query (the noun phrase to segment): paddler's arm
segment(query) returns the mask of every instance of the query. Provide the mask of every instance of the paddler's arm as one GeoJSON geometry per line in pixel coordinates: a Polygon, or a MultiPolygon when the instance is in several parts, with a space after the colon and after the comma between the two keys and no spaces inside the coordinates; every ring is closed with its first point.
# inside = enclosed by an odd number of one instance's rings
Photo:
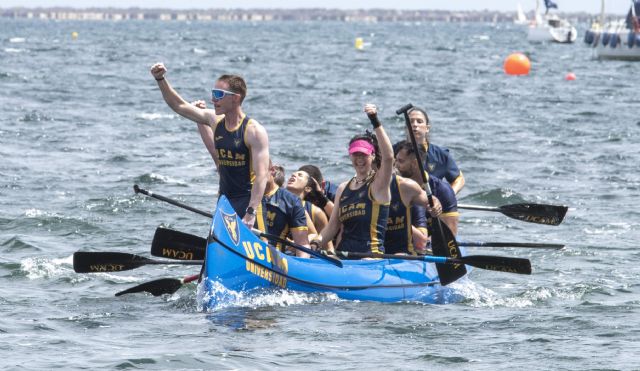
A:
{"type": "Polygon", "coordinates": [[[339,220],[339,211],[340,203],[339,201],[344,189],[349,182],[345,182],[340,185],[336,193],[335,202],[335,206],[330,217],[327,225],[319,234],[317,239],[311,241],[312,248],[315,248],[314,243],[319,248],[328,250],[335,254],[334,250],[330,248],[329,242],[333,240],[340,230],[341,224],[339,220]]]}
{"type": "Polygon", "coordinates": [[[197,123],[206,123],[211,125],[216,122],[216,118],[215,111],[210,109],[201,109],[192,105],[183,99],[172,87],[167,80],[165,75],[167,70],[163,63],[156,63],[151,68],[151,73],[157,82],[159,88],[165,101],[173,111],[180,115],[197,123]]]}
{"type": "MultiPolygon", "coordinates": [[[[197,127],[200,134],[202,140],[204,144],[211,156],[216,166],[216,171],[219,166],[216,148],[215,149],[214,133],[213,128],[209,124],[205,123],[198,123],[197,127]]],[[[191,103],[194,106],[201,109],[206,109],[206,102],[203,100],[198,100],[191,103]]]]}
{"type": "Polygon", "coordinates": [[[313,184],[313,186],[310,193],[305,196],[305,200],[311,202],[315,205],[325,213],[325,217],[331,215],[334,207],[334,203],[326,196],[323,189],[314,178],[310,177],[313,184]]]}
{"type": "MultiPolygon", "coordinates": [[[[252,166],[255,176],[252,186],[250,200],[248,206],[256,210],[261,202],[264,194],[268,178],[269,170],[269,146],[267,133],[263,126],[253,119],[254,123],[246,128],[246,135],[245,139],[250,150],[252,166]]],[[[255,221],[255,215],[245,214],[242,221],[249,227],[252,228],[255,221]]]]}
{"type": "Polygon", "coordinates": [[[462,172],[460,171],[458,177],[452,182],[450,184],[455,194],[458,194],[460,190],[464,187],[465,183],[465,179],[462,172]]]}
{"type": "Polygon", "coordinates": [[[412,226],[412,240],[413,244],[417,251],[418,250],[424,250],[428,241],[428,230],[425,228],[420,228],[413,225],[412,226]]]}
{"type": "Polygon", "coordinates": [[[394,159],[393,150],[391,142],[379,120],[377,114],[377,107],[372,104],[366,104],[364,110],[370,120],[377,138],[381,159],[380,167],[377,171],[372,186],[372,193],[377,202],[386,203],[390,202],[391,197],[390,190],[391,179],[394,159]]]}

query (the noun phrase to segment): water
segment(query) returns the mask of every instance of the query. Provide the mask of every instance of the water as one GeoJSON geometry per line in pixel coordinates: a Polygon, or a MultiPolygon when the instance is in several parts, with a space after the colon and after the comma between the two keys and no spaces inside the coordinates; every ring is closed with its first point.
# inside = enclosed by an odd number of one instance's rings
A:
{"type": "Polygon", "coordinates": [[[640,172],[637,64],[626,62],[598,62],[585,45],[534,45],[526,42],[524,31],[507,24],[200,23],[168,22],[58,22],[1,20],[0,27],[0,363],[3,369],[303,369],[527,369],[531,370],[636,369],[640,347],[638,263],[640,172]],[[173,114],[164,103],[148,70],[158,60],[166,63],[173,86],[187,99],[207,99],[214,78],[223,73],[241,73],[250,85],[245,110],[268,128],[273,159],[290,171],[307,162],[320,165],[328,179],[340,181],[352,176],[346,152],[347,138],[369,127],[361,106],[372,101],[381,107],[381,119],[395,141],[402,136],[403,121],[393,111],[409,102],[427,108],[433,122],[432,141],[450,148],[468,180],[460,201],[468,204],[499,205],[523,201],[570,205],[564,224],[554,227],[519,222],[497,213],[465,211],[459,229],[468,240],[565,243],[564,251],[474,248],[471,252],[530,258],[535,272],[530,276],[474,270],[471,283],[455,287],[466,299],[452,305],[390,304],[341,301],[332,296],[281,292],[240,299],[209,314],[197,311],[196,286],[190,284],[173,295],[156,298],[142,294],[114,298],[113,293],[146,281],[195,273],[193,268],[177,266],[148,266],[116,274],[75,274],[71,266],[71,254],[77,250],[118,251],[147,255],[155,227],[163,225],[202,236],[207,235],[208,219],[132,193],[134,183],[202,209],[213,209],[218,180],[194,124],[173,114]],[[513,51],[527,52],[533,62],[529,77],[506,77],[500,68],[505,57],[513,51]],[[352,45],[359,36],[372,45],[359,53],[352,45]],[[575,82],[562,79],[570,70],[578,76],[575,82]]]}

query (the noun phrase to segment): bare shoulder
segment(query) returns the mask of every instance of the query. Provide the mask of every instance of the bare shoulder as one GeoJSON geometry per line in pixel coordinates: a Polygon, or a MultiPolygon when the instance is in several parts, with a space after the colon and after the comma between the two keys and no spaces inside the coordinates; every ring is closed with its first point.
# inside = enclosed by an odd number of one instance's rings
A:
{"type": "Polygon", "coordinates": [[[338,201],[344,190],[347,186],[349,182],[350,181],[344,181],[346,182],[342,182],[338,187],[336,191],[336,195],[335,198],[336,202],[338,201]]]}
{"type": "Polygon", "coordinates": [[[416,189],[421,190],[420,186],[417,182],[412,179],[399,176],[397,176],[398,183],[400,188],[407,189],[416,189]]]}
{"type": "Polygon", "coordinates": [[[268,138],[268,136],[266,130],[263,125],[258,122],[257,120],[252,119],[251,118],[247,124],[247,133],[249,136],[257,139],[268,138]]]}

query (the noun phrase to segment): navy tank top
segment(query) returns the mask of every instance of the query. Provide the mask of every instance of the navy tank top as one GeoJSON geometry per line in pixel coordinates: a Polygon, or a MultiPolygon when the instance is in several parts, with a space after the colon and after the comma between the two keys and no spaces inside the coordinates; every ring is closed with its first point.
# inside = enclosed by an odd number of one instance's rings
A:
{"type": "Polygon", "coordinates": [[[240,125],[235,131],[228,131],[225,126],[225,120],[223,119],[216,125],[214,133],[214,139],[216,150],[218,157],[218,169],[220,178],[219,193],[226,196],[231,199],[250,196],[253,182],[255,175],[252,168],[250,149],[245,142],[245,133],[250,120],[249,116],[245,116],[240,125]]]}
{"type": "Polygon", "coordinates": [[[376,253],[384,253],[384,239],[389,211],[389,203],[383,204],[373,200],[371,193],[371,181],[366,184],[359,189],[353,191],[349,187],[351,180],[344,189],[339,201],[339,209],[338,216],[343,227],[342,238],[337,249],[341,251],[353,252],[376,253]]]}

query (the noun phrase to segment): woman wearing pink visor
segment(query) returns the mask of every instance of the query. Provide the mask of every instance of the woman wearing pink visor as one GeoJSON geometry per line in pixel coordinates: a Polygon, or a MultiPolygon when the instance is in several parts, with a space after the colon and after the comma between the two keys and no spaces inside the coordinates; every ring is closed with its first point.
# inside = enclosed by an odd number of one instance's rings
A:
{"type": "Polygon", "coordinates": [[[324,248],[326,241],[332,241],[342,229],[341,239],[336,249],[340,252],[375,253],[384,253],[384,237],[386,230],[390,199],[390,186],[393,164],[393,151],[390,141],[377,116],[377,109],[375,105],[368,104],[363,108],[369,118],[374,129],[375,135],[368,132],[363,135],[358,135],[351,139],[348,152],[356,175],[348,181],[341,184],[336,193],[334,208],[328,224],[311,244],[324,248]]]}

